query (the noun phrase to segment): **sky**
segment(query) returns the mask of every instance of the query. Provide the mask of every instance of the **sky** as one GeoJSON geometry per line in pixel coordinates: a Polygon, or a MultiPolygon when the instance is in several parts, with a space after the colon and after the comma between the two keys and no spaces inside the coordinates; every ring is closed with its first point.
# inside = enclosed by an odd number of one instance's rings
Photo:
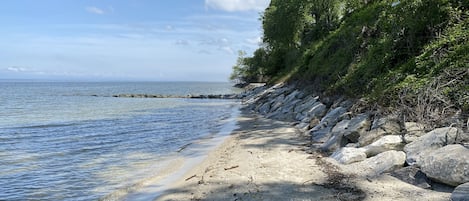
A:
{"type": "Polygon", "coordinates": [[[238,51],[242,50],[251,53],[260,45],[262,32],[260,14],[269,5],[269,0],[13,0],[0,2],[0,79],[78,80],[97,81],[103,80],[126,81],[227,81],[233,65],[235,65],[238,51]]]}

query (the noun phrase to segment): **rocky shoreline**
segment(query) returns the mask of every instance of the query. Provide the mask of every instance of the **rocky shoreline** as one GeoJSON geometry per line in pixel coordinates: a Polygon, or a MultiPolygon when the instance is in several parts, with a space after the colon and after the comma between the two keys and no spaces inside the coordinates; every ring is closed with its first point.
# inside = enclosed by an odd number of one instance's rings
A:
{"type": "Polygon", "coordinates": [[[403,181],[425,189],[433,189],[442,188],[452,192],[451,200],[469,200],[469,133],[460,128],[450,126],[435,129],[428,131],[425,126],[416,122],[403,122],[391,115],[386,116],[369,112],[358,113],[354,109],[356,105],[353,101],[340,98],[329,102],[321,101],[321,97],[308,94],[301,91],[290,85],[278,84],[274,86],[257,86],[239,95],[246,108],[272,119],[292,122],[293,126],[305,135],[310,137],[312,149],[323,153],[338,164],[343,170],[360,177],[371,179],[384,174],[389,174],[403,181]]]}

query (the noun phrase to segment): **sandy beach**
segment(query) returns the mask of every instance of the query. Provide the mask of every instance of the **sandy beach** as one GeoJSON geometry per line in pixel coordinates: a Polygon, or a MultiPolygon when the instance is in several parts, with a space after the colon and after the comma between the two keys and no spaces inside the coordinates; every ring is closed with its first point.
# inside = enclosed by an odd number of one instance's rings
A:
{"type": "Polygon", "coordinates": [[[363,177],[353,174],[353,170],[341,165],[313,150],[308,145],[308,136],[303,135],[286,122],[271,120],[244,110],[238,120],[239,129],[235,130],[230,137],[214,150],[210,152],[204,161],[187,172],[182,178],[170,185],[169,189],[156,199],[157,201],[164,200],[394,200],[449,200],[450,193],[426,190],[403,182],[386,174],[373,178],[363,177]]]}

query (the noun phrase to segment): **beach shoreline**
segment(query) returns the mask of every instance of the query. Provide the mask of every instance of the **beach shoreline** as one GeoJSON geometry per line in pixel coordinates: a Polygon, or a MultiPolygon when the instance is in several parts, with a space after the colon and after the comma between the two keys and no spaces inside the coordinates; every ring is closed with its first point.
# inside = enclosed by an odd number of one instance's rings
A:
{"type": "Polygon", "coordinates": [[[382,175],[372,179],[360,177],[356,177],[339,164],[317,152],[309,148],[307,137],[300,133],[288,122],[278,121],[265,118],[244,108],[237,121],[239,128],[208,154],[202,162],[194,166],[175,182],[170,184],[168,189],[155,199],[156,201],[169,200],[394,200],[449,200],[449,193],[426,190],[406,183],[388,175],[382,175]]]}

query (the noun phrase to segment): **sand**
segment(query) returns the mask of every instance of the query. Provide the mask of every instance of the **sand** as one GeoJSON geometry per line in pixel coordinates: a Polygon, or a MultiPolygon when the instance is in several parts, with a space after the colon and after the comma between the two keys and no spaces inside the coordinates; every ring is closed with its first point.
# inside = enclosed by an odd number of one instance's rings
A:
{"type": "Polygon", "coordinates": [[[239,128],[219,146],[208,154],[205,160],[187,172],[182,178],[170,185],[168,189],[156,200],[286,200],[389,200],[449,200],[450,193],[432,191],[419,188],[403,182],[386,174],[375,178],[362,178],[343,171],[340,165],[308,147],[308,136],[303,136],[288,123],[267,119],[244,110],[238,120],[239,128]]]}

